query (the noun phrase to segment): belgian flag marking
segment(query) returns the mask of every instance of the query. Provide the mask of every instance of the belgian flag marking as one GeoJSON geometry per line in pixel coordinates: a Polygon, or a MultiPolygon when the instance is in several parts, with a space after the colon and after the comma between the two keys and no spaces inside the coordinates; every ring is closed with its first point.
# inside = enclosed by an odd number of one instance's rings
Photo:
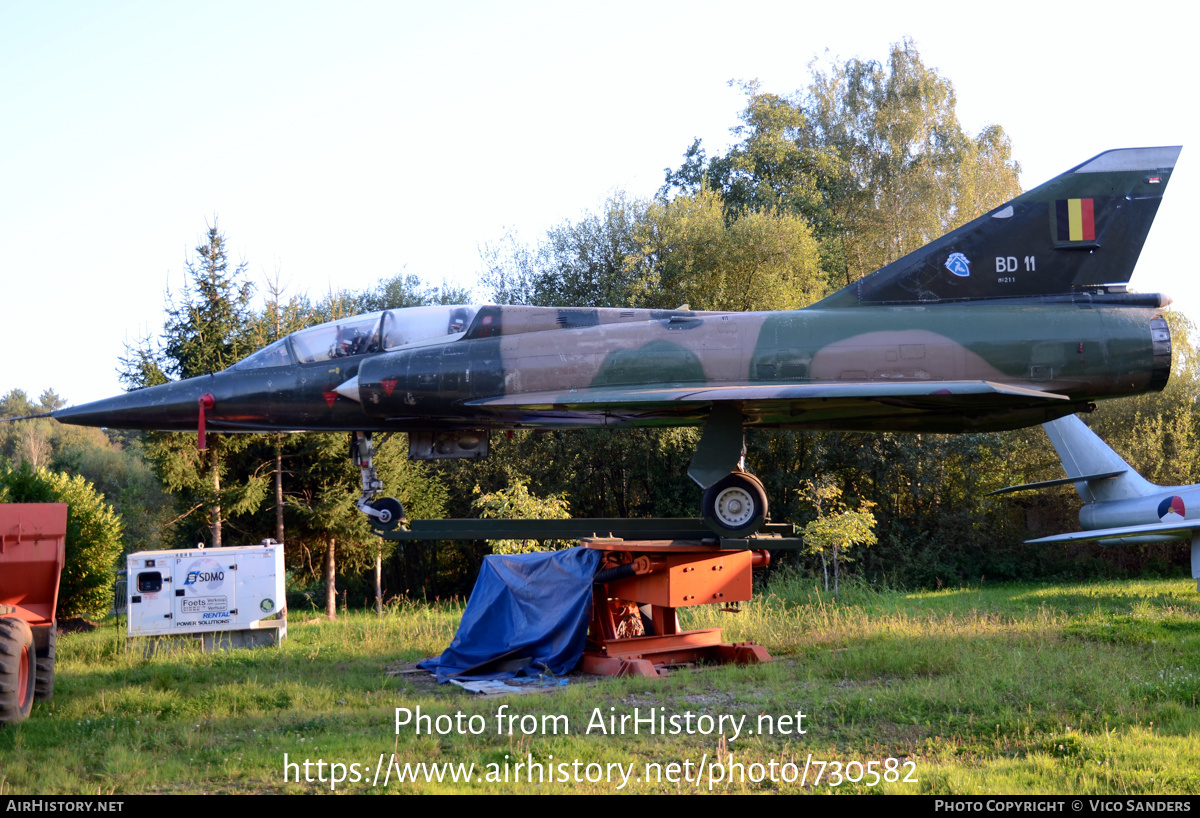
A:
{"type": "Polygon", "coordinates": [[[1090,198],[1056,200],[1056,218],[1057,240],[1061,242],[1095,241],[1094,208],[1094,200],[1090,198]]]}

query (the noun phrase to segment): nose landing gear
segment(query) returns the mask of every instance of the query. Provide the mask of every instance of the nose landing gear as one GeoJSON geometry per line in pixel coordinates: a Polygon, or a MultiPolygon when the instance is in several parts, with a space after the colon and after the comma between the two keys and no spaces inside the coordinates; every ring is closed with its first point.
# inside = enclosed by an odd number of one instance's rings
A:
{"type": "Polygon", "coordinates": [[[398,500],[388,497],[379,498],[383,487],[373,463],[373,446],[371,432],[355,432],[351,438],[350,449],[351,460],[361,471],[362,494],[356,503],[358,509],[372,518],[372,524],[380,530],[389,531],[394,529],[407,518],[403,506],[398,500]]]}

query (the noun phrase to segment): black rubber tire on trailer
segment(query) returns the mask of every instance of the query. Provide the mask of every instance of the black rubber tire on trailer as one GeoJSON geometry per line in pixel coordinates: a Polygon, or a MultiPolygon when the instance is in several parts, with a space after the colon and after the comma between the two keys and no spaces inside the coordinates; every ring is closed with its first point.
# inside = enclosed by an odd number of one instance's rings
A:
{"type": "Polygon", "coordinates": [[[53,698],[55,679],[56,629],[56,625],[52,623],[48,632],[48,643],[46,648],[36,651],[36,662],[35,699],[42,701],[47,701],[53,698]]]}
{"type": "Polygon", "coordinates": [[[32,633],[27,623],[12,616],[0,618],[0,723],[14,723],[26,720],[33,706],[36,677],[35,656],[32,633]]]}
{"type": "Polygon", "coordinates": [[[743,472],[735,472],[728,475],[705,491],[702,500],[702,516],[707,526],[723,537],[744,537],[756,532],[765,522],[768,512],[768,503],[765,490],[762,484],[754,475],[743,472]]]}

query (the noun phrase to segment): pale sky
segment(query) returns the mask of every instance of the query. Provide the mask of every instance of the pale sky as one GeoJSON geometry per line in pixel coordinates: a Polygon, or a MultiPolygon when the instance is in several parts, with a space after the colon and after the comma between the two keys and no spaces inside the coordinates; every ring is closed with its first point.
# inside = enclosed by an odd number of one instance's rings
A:
{"type": "Polygon", "coordinates": [[[650,197],[696,136],[712,156],[727,146],[745,99],[728,81],[759,79],[764,90],[787,95],[808,85],[813,58],[886,59],[890,44],[911,36],[925,62],[955,83],[960,122],[972,134],[995,122],[1007,130],[1028,189],[1109,148],[1183,144],[1184,151],[1132,282],[1137,290],[1167,292],[1185,313],[1200,319],[1200,289],[1183,247],[1197,219],[1193,158],[1198,121],[1193,29],[1170,4],[946,4],[746,2],[460,3],[349,2],[0,2],[0,287],[4,308],[0,394],[19,387],[34,397],[49,386],[75,404],[119,393],[116,368],[125,343],[161,329],[165,290],[182,286],[184,264],[214,216],[256,284],[277,273],[290,290],[317,298],[332,288],[362,289],[400,272],[474,288],[481,265],[478,249],[511,229],[530,243],[550,226],[595,210],[613,190],[650,197]]]}

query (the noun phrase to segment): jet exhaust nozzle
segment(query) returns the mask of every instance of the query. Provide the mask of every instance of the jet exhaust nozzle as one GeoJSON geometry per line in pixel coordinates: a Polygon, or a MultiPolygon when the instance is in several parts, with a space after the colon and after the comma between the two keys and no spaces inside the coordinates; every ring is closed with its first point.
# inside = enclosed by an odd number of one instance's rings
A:
{"type": "Polygon", "coordinates": [[[1154,391],[1162,391],[1167,384],[1171,373],[1172,347],[1170,329],[1162,314],[1152,317],[1150,326],[1151,331],[1153,358],[1149,390],[1154,391]]]}

